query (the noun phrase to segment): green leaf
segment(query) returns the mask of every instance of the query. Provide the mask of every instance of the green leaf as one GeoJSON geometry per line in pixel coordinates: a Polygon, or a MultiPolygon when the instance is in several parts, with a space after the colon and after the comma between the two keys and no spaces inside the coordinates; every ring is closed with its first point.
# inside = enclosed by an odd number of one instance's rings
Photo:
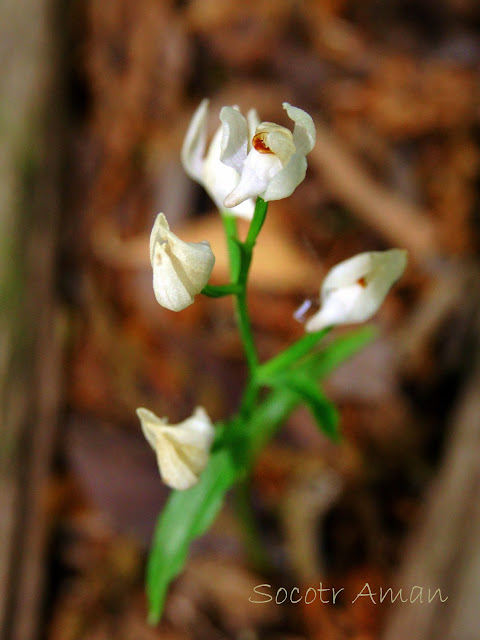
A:
{"type": "Polygon", "coordinates": [[[319,352],[311,355],[298,365],[296,370],[303,373],[305,376],[321,380],[326,377],[334,370],[345,361],[352,357],[369,343],[376,337],[377,333],[376,329],[371,326],[366,326],[354,332],[337,338],[319,352]]]}
{"type": "Polygon", "coordinates": [[[338,413],[334,405],[324,394],[315,382],[311,379],[299,373],[288,373],[272,379],[269,384],[275,387],[284,388],[288,389],[298,395],[301,400],[310,410],[317,423],[323,432],[330,438],[336,442],[340,441],[338,427],[339,420],[338,413]]]}
{"type": "Polygon", "coordinates": [[[250,438],[248,454],[252,463],[256,457],[262,450],[266,444],[274,435],[278,427],[282,425],[299,403],[299,399],[298,395],[288,389],[280,388],[272,391],[253,412],[248,422],[247,426],[250,438]]]}
{"type": "Polygon", "coordinates": [[[330,328],[326,328],[318,332],[307,334],[299,340],[279,354],[267,362],[261,365],[258,370],[258,378],[261,382],[266,381],[273,375],[286,370],[305,356],[329,333],[330,328]]]}
{"type": "Polygon", "coordinates": [[[206,532],[213,522],[223,503],[225,494],[244,470],[230,453],[231,447],[220,446],[213,453],[207,467],[201,476],[199,483],[187,491],[173,491],[158,521],[147,566],[147,593],[149,601],[149,621],[153,624],[159,621],[170,582],[179,574],[185,563],[191,542],[206,532]]]}

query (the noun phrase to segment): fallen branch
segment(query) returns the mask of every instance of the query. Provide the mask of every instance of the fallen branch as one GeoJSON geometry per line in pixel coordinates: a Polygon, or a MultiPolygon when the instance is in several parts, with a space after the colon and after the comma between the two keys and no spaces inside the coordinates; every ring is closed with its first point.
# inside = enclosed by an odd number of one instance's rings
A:
{"type": "MultiPolygon", "coordinates": [[[[440,588],[448,600],[443,604],[438,598],[430,604],[396,605],[388,622],[382,640],[437,640],[465,640],[478,636],[478,595],[480,591],[480,509],[478,499],[480,484],[480,461],[478,452],[480,445],[480,345],[477,344],[476,363],[453,417],[451,439],[447,444],[444,462],[427,498],[425,515],[410,541],[403,567],[398,577],[398,587],[410,589],[414,584],[433,589],[440,588]]],[[[475,333],[478,337],[478,326],[475,333]]]]}

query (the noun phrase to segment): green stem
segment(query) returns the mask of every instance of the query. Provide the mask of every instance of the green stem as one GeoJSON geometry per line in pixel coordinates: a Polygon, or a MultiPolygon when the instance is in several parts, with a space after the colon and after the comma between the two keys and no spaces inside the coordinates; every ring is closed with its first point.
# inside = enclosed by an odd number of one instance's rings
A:
{"type": "Polygon", "coordinates": [[[237,294],[236,299],[236,309],[237,319],[242,340],[251,377],[251,381],[255,379],[259,362],[254,340],[248,311],[246,294],[248,278],[253,252],[256,240],[265,220],[268,204],[258,197],[256,203],[255,209],[252,221],[250,225],[246,240],[242,245],[241,250],[241,254],[240,269],[238,277],[238,283],[242,288],[241,293],[237,294]]]}
{"type": "MultiPolygon", "coordinates": [[[[247,425],[255,409],[259,391],[259,386],[257,380],[257,373],[259,362],[247,306],[247,285],[253,250],[258,235],[263,225],[267,210],[267,204],[261,198],[257,198],[254,214],[245,243],[239,242],[236,220],[227,214],[222,215],[227,241],[227,245],[230,261],[230,268],[231,280],[240,288],[235,293],[235,315],[247,362],[249,374],[239,410],[239,415],[243,425],[247,425]]],[[[268,557],[264,549],[256,524],[255,518],[250,501],[248,476],[238,484],[236,492],[236,508],[242,524],[247,551],[254,566],[260,570],[268,566],[268,557]]]]}
{"type": "Polygon", "coordinates": [[[253,250],[256,240],[265,220],[268,204],[260,198],[257,198],[256,206],[245,243],[239,242],[236,221],[232,216],[226,213],[222,214],[227,240],[227,244],[230,260],[230,267],[232,282],[236,283],[241,289],[235,293],[235,309],[238,327],[245,353],[250,376],[246,392],[250,399],[242,403],[243,411],[254,405],[250,398],[254,395],[251,389],[254,384],[256,373],[259,363],[248,311],[246,292],[249,272],[251,264],[253,250]]]}
{"type": "Polygon", "coordinates": [[[243,534],[245,546],[251,564],[259,573],[265,573],[270,567],[270,562],[264,546],[262,543],[260,533],[253,510],[251,502],[250,482],[250,478],[246,477],[238,481],[235,490],[235,506],[243,524],[243,534]]]}
{"type": "Polygon", "coordinates": [[[224,225],[230,262],[230,273],[232,281],[237,286],[237,291],[235,291],[235,311],[239,330],[246,357],[250,375],[254,373],[258,365],[258,358],[254,342],[248,311],[246,297],[246,290],[249,268],[251,260],[251,249],[245,252],[245,245],[238,240],[238,233],[236,219],[231,215],[224,213],[222,217],[224,225]]]}
{"type": "Polygon", "coordinates": [[[238,231],[236,218],[227,212],[223,212],[221,217],[223,222],[226,238],[230,267],[231,282],[237,283],[239,275],[241,258],[240,247],[238,241],[238,231]]]}
{"type": "Polygon", "coordinates": [[[263,200],[262,198],[258,197],[256,203],[254,214],[253,218],[248,231],[247,238],[245,242],[245,246],[252,250],[255,244],[257,238],[264,223],[266,216],[268,207],[268,203],[263,200]]]}
{"type": "Polygon", "coordinates": [[[254,410],[256,401],[259,393],[260,388],[256,380],[253,376],[250,376],[248,380],[243,394],[239,412],[240,415],[244,421],[248,421],[252,411],[254,410]]]}
{"type": "Polygon", "coordinates": [[[236,294],[235,305],[235,309],[237,320],[239,330],[246,358],[250,376],[254,376],[259,363],[249,316],[248,311],[245,290],[241,294],[236,294]]]}

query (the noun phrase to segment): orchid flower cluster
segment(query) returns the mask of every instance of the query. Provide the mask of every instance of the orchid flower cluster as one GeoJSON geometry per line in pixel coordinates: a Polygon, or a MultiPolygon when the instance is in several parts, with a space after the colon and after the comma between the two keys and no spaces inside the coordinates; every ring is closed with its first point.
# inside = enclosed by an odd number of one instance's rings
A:
{"type": "Polygon", "coordinates": [[[172,232],[164,214],[158,215],[151,233],[150,250],[155,297],[160,305],[177,313],[191,305],[199,294],[215,297],[232,295],[248,369],[248,377],[238,414],[214,426],[204,407],[197,407],[189,418],[174,426],[143,407],[137,411],[145,437],[156,453],[160,474],[165,484],[174,489],[159,519],[149,560],[147,582],[151,622],[157,622],[161,614],[169,584],[183,568],[191,542],[209,528],[221,506],[226,493],[232,486],[245,483],[258,453],[298,404],[304,404],[310,409],[320,429],[336,442],[339,438],[338,416],[334,406],[321,389],[320,383],[333,369],[367,343],[373,335],[368,328],[349,335],[343,335],[320,348],[320,344],[333,326],[365,322],[377,312],[391,287],[401,277],[406,265],[406,251],[399,249],[362,253],[333,266],[320,287],[320,308],[305,324],[305,336],[269,361],[259,363],[247,305],[247,284],[253,250],[267,213],[268,202],[289,197],[305,177],[308,155],[315,145],[316,131],[311,115],[285,102],[283,106],[293,125],[293,130],[271,122],[261,122],[254,108],[244,117],[237,107],[224,106],[220,112],[221,124],[207,148],[208,100],[203,100],[192,117],[181,152],[182,163],[187,174],[204,187],[218,208],[224,225],[230,264],[230,282],[223,285],[208,285],[216,259],[207,240],[185,243],[172,232]],[[251,221],[245,241],[239,239],[236,221],[239,217],[251,221]]]}

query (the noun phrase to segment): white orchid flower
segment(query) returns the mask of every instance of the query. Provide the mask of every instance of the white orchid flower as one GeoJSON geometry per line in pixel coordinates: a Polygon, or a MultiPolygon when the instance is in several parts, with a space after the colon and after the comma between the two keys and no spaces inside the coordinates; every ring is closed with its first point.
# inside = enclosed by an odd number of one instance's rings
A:
{"type": "MultiPolygon", "coordinates": [[[[182,146],[181,158],[184,169],[189,176],[204,187],[220,211],[225,211],[224,199],[236,186],[239,181],[239,175],[235,170],[220,161],[222,134],[222,125],[216,132],[206,153],[207,138],[208,100],[204,99],[194,113],[182,146]]],[[[229,210],[230,214],[247,219],[252,219],[255,206],[255,202],[251,199],[246,199],[245,201],[229,210]]],[[[252,137],[259,120],[258,115],[254,109],[248,112],[249,127],[252,137]]]]}
{"type": "Polygon", "coordinates": [[[261,196],[265,201],[278,200],[289,196],[304,179],[307,166],[306,156],[312,149],[315,143],[316,133],[314,124],[310,115],[304,111],[285,102],[283,106],[291,120],[295,123],[293,133],[285,127],[269,122],[263,122],[257,125],[253,137],[246,120],[241,113],[231,107],[224,107],[220,115],[223,125],[220,160],[239,175],[239,181],[225,198],[224,203],[227,208],[238,206],[249,199],[261,196]]]}
{"type": "Polygon", "coordinates": [[[180,490],[184,490],[193,486],[198,482],[200,473],[204,470],[207,465],[211,446],[214,438],[214,428],[205,410],[201,407],[197,407],[191,417],[176,425],[170,425],[167,418],[159,418],[152,412],[144,408],[137,408],[137,414],[140,420],[143,432],[147,440],[156,453],[160,473],[163,480],[169,487],[180,490]]]}
{"type": "Polygon", "coordinates": [[[399,249],[392,249],[386,251],[361,253],[334,266],[329,272],[322,283],[320,295],[321,299],[321,308],[315,315],[310,318],[305,327],[307,332],[315,332],[329,326],[364,322],[374,315],[380,307],[393,284],[398,280],[404,271],[407,261],[407,251],[399,249]]]}
{"type": "Polygon", "coordinates": [[[194,302],[194,296],[198,294],[208,282],[216,259],[207,240],[196,243],[188,243],[181,240],[169,229],[168,223],[163,213],[159,213],[156,219],[150,237],[150,257],[153,270],[153,286],[156,299],[160,305],[174,311],[182,310],[194,302]]]}

